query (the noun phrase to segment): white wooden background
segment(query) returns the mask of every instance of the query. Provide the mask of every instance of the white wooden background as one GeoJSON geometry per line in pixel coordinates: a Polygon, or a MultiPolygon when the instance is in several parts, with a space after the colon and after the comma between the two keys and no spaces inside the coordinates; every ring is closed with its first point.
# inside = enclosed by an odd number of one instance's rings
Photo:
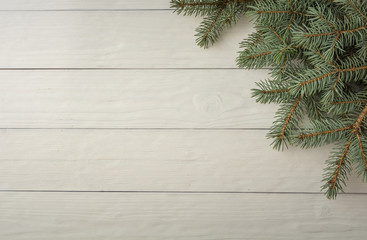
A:
{"type": "Polygon", "coordinates": [[[268,77],[266,70],[249,71],[236,69],[234,61],[238,50],[238,43],[252,31],[247,19],[243,19],[231,30],[226,32],[216,45],[207,50],[200,49],[194,43],[194,29],[201,20],[172,14],[167,0],[0,0],[0,240],[122,240],[184,240],[323,239],[363,239],[367,232],[367,186],[355,177],[350,178],[348,194],[340,195],[337,201],[328,201],[319,191],[321,175],[330,147],[307,151],[293,148],[281,153],[272,150],[265,135],[271,123],[276,106],[258,105],[249,97],[255,81],[268,77]]]}

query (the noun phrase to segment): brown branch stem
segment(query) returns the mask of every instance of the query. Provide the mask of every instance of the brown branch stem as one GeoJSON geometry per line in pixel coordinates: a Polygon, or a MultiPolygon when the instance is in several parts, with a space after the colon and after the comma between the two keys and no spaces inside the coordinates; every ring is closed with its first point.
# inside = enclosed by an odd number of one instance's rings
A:
{"type": "Polygon", "coordinates": [[[330,134],[331,133],[338,132],[350,129],[353,127],[351,126],[352,125],[341,128],[325,131],[323,131],[307,134],[302,134],[296,137],[299,138],[303,140],[305,138],[312,137],[320,135],[330,134]]]}
{"type": "Polygon", "coordinates": [[[341,168],[345,160],[350,147],[350,141],[348,141],[346,145],[343,153],[337,163],[337,167],[333,175],[332,179],[328,182],[330,185],[330,189],[333,189],[335,187],[336,181],[339,175],[340,171],[341,168]]]}
{"type": "Polygon", "coordinates": [[[292,117],[294,112],[298,106],[301,99],[301,95],[300,98],[299,96],[293,105],[290,111],[285,119],[285,121],[280,133],[278,136],[279,139],[282,139],[284,135],[286,129],[292,117]]]}

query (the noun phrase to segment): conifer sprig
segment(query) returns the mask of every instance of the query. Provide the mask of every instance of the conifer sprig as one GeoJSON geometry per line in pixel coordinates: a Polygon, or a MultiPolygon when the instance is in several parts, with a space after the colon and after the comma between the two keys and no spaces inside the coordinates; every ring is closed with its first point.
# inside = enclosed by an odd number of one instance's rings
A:
{"type": "Polygon", "coordinates": [[[197,44],[206,48],[217,40],[222,30],[230,26],[246,13],[254,22],[256,31],[240,43],[241,50],[237,59],[238,66],[247,69],[267,67],[271,69],[268,79],[257,83],[257,89],[253,89],[253,96],[261,103],[273,103],[280,104],[272,127],[268,135],[273,141],[272,145],[276,149],[282,149],[288,145],[296,145],[306,148],[318,147],[327,144],[335,144],[334,149],[327,160],[322,188],[328,198],[333,199],[337,196],[338,192],[342,192],[353,166],[364,181],[367,181],[367,38],[367,0],[256,0],[252,1],[218,0],[175,0],[170,2],[177,12],[189,15],[203,16],[204,20],[197,30],[197,44]],[[306,115],[309,121],[304,121],[306,115]]]}
{"type": "Polygon", "coordinates": [[[179,14],[201,16],[205,18],[200,25],[196,30],[196,37],[197,35],[196,43],[200,46],[206,48],[211,44],[213,44],[219,37],[222,30],[229,27],[237,22],[241,16],[243,16],[248,6],[254,0],[171,0],[171,7],[179,14]]]}

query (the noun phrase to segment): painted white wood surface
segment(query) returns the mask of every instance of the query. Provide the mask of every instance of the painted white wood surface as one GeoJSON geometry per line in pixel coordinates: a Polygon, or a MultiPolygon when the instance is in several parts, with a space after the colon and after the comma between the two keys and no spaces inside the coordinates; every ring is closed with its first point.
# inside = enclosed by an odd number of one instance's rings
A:
{"type": "Polygon", "coordinates": [[[249,22],[244,18],[234,27],[226,32],[218,43],[209,50],[200,49],[195,43],[194,30],[199,23],[201,19],[178,16],[169,11],[145,11],[121,12],[107,11],[97,12],[93,11],[31,12],[12,12],[2,11],[0,15],[0,28],[3,32],[0,36],[0,68],[219,68],[236,67],[235,60],[239,47],[238,43],[252,31],[249,22]]]}
{"type": "Polygon", "coordinates": [[[170,0],[51,0],[53,1],[45,0],[2,0],[0,3],[0,10],[119,10],[142,9],[146,10],[155,9],[169,9],[170,4],[170,0]]]}
{"type": "MultiPolygon", "coordinates": [[[[270,140],[265,140],[266,130],[248,130],[244,131],[232,130],[95,130],[88,129],[82,130],[36,130],[3,130],[0,134],[0,145],[7,148],[0,148],[0,189],[13,190],[77,190],[100,191],[225,191],[256,192],[319,192],[324,164],[329,152],[329,147],[313,150],[303,150],[292,148],[284,152],[277,152],[269,147],[270,140]]],[[[367,192],[367,186],[358,178],[352,177],[347,192],[367,192]]]]}
{"type": "Polygon", "coordinates": [[[256,87],[255,82],[267,77],[267,71],[227,70],[121,70],[103,70],[100,71],[0,71],[0,127],[7,128],[25,128],[29,127],[52,128],[60,127],[67,128],[201,128],[223,127],[230,128],[270,128],[276,105],[257,105],[251,95],[250,89],[256,87]]]}
{"type": "Polygon", "coordinates": [[[255,105],[249,94],[256,81],[266,77],[266,71],[248,71],[234,69],[239,42],[253,30],[245,18],[235,27],[225,32],[217,44],[206,51],[194,45],[194,30],[201,19],[178,16],[167,10],[169,0],[142,1],[118,0],[56,0],[5,0],[0,2],[1,29],[0,46],[0,240],[53,240],[142,239],[197,239],[201,240],[286,239],[363,239],[367,232],[365,211],[367,186],[353,176],[346,191],[360,194],[340,195],[337,201],[328,201],[319,191],[322,168],[330,147],[308,150],[293,149],[283,152],[276,152],[269,147],[270,141],[265,139],[266,129],[271,123],[275,107],[271,105],[255,105]]]}
{"type": "Polygon", "coordinates": [[[352,195],[340,196],[338,201],[328,201],[321,195],[310,195],[294,194],[290,195],[262,194],[158,194],[116,193],[0,193],[0,208],[2,221],[0,225],[3,240],[65,240],[78,240],[82,239],[95,240],[105,239],[114,240],[128,239],[145,240],[184,240],[188,239],[203,240],[251,240],[255,239],[268,240],[307,240],[311,239],[328,240],[363,239],[367,232],[365,221],[367,213],[367,209],[360,204],[367,201],[367,195],[352,195]]]}

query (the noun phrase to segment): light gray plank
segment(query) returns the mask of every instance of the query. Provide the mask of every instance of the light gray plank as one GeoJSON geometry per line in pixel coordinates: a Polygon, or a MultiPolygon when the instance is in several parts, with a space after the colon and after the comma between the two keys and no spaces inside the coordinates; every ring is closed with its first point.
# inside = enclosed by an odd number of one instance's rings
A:
{"type": "Polygon", "coordinates": [[[352,195],[340,196],[337,201],[328,201],[321,195],[235,194],[128,194],[112,193],[108,194],[90,193],[0,193],[0,209],[1,213],[0,230],[0,236],[2,240],[79,240],[83,239],[94,240],[106,239],[113,240],[127,239],[132,240],[181,240],[185,239],[204,240],[301,240],[316,239],[320,240],[341,239],[358,240],[363,239],[367,232],[366,228],[367,212],[365,205],[367,195],[352,195]]]}
{"type": "Polygon", "coordinates": [[[77,9],[84,10],[94,10],[107,9],[111,10],[122,9],[168,9],[170,4],[170,0],[108,0],[55,0],[51,1],[45,0],[12,0],[10,1],[0,1],[0,10],[73,10],[77,9]]]}
{"type": "MultiPolygon", "coordinates": [[[[0,189],[41,190],[144,191],[233,191],[256,192],[319,192],[324,164],[330,149],[329,147],[310,150],[291,149],[284,152],[273,151],[269,145],[270,141],[265,138],[266,131],[251,130],[247,131],[220,130],[67,130],[2,130],[0,136],[0,189]]],[[[354,176],[349,182],[348,192],[367,192],[367,185],[354,176]]]]}
{"type": "Polygon", "coordinates": [[[224,70],[153,70],[127,70],[125,71],[0,71],[0,128],[7,128],[152,128],[256,128],[270,128],[276,105],[258,105],[251,97],[250,89],[255,87],[255,81],[266,78],[268,71],[224,70]]]}
{"type": "Polygon", "coordinates": [[[0,12],[2,34],[0,36],[0,68],[219,68],[236,67],[235,60],[239,47],[238,43],[250,33],[252,29],[247,19],[242,19],[233,29],[226,32],[218,43],[210,49],[204,50],[195,45],[194,29],[200,22],[199,18],[178,16],[169,11],[137,12],[95,12],[0,12]]]}

